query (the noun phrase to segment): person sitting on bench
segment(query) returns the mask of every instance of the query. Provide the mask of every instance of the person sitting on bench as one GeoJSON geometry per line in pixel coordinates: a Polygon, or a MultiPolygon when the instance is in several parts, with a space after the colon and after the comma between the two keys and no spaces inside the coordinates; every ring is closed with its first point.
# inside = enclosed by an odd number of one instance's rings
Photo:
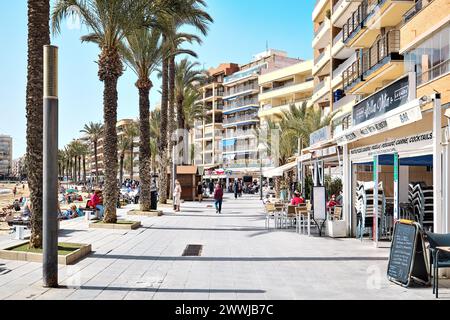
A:
{"type": "Polygon", "coordinates": [[[93,208],[97,209],[99,212],[99,219],[103,219],[104,209],[101,196],[101,191],[99,190],[95,190],[95,191],[91,198],[90,202],[90,206],[93,208]]]}

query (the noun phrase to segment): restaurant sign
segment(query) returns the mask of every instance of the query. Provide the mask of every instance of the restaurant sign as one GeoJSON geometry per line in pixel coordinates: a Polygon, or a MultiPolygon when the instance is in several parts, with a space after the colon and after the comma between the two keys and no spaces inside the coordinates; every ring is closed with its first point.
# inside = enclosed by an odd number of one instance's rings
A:
{"type": "Polygon", "coordinates": [[[408,102],[409,94],[409,77],[407,76],[396,81],[390,85],[367,98],[353,107],[353,125],[357,125],[369,120],[373,119],[399,107],[408,102]]]}
{"type": "Polygon", "coordinates": [[[364,158],[370,159],[376,155],[391,154],[396,154],[404,152],[419,151],[432,148],[433,136],[433,132],[427,132],[411,136],[398,138],[396,139],[354,149],[350,151],[350,156],[351,160],[355,160],[364,158]]]}
{"type": "Polygon", "coordinates": [[[310,146],[312,146],[324,141],[331,139],[331,130],[330,126],[326,126],[310,134],[310,146]]]}

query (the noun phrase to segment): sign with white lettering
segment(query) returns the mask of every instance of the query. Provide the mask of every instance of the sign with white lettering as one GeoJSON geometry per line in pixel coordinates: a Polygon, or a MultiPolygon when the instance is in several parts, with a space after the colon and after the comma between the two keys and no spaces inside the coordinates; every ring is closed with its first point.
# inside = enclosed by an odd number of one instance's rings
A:
{"type": "Polygon", "coordinates": [[[310,134],[310,146],[312,146],[321,142],[329,140],[331,137],[331,130],[330,126],[326,126],[310,134]]]}
{"type": "Polygon", "coordinates": [[[340,145],[355,141],[356,140],[364,138],[393,129],[422,120],[422,114],[420,104],[410,109],[401,112],[389,117],[375,122],[361,128],[355,130],[336,139],[337,144],[340,145]]]}
{"type": "Polygon", "coordinates": [[[408,102],[409,92],[409,77],[406,76],[374,94],[354,106],[353,111],[353,125],[357,125],[369,120],[375,118],[399,107],[408,102]]]}
{"type": "Polygon", "coordinates": [[[354,149],[350,151],[350,156],[352,161],[363,158],[370,158],[377,155],[401,153],[406,151],[421,150],[433,147],[432,146],[433,138],[433,133],[431,132],[424,133],[412,136],[395,139],[380,143],[362,147],[354,149]]]}

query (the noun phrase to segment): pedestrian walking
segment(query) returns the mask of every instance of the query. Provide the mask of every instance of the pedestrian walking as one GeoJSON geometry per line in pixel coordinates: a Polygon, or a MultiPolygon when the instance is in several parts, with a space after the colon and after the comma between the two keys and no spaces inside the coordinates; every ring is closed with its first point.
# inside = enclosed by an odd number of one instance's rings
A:
{"type": "Polygon", "coordinates": [[[203,187],[202,182],[199,182],[197,188],[197,196],[200,203],[202,202],[203,192],[203,187]]]}
{"type": "Polygon", "coordinates": [[[214,184],[212,180],[209,182],[209,186],[210,196],[212,196],[214,192],[214,184]]]}
{"type": "Polygon", "coordinates": [[[14,198],[15,198],[17,193],[17,189],[16,186],[14,186],[13,191],[14,198]]]}
{"type": "Polygon", "coordinates": [[[217,213],[221,214],[222,209],[223,197],[223,190],[220,184],[217,184],[214,193],[214,198],[215,202],[216,212],[217,213]]]}
{"type": "Polygon", "coordinates": [[[179,181],[177,179],[175,182],[174,196],[174,200],[175,212],[180,212],[181,197],[182,191],[181,185],[179,181]]]}
{"type": "Polygon", "coordinates": [[[238,197],[239,189],[239,185],[238,180],[235,180],[233,184],[233,188],[235,199],[239,198],[238,197]]]}
{"type": "Polygon", "coordinates": [[[243,188],[243,184],[241,180],[239,178],[238,185],[238,191],[239,197],[242,197],[243,188]]]}

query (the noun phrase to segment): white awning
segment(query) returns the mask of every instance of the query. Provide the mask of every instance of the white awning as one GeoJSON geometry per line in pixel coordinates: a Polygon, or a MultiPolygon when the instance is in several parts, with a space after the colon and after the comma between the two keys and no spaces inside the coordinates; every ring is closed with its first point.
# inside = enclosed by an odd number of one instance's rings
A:
{"type": "Polygon", "coordinates": [[[269,169],[269,170],[263,172],[263,176],[269,178],[277,177],[282,176],[284,172],[289,170],[297,166],[297,162],[295,161],[273,169],[269,169]]]}

